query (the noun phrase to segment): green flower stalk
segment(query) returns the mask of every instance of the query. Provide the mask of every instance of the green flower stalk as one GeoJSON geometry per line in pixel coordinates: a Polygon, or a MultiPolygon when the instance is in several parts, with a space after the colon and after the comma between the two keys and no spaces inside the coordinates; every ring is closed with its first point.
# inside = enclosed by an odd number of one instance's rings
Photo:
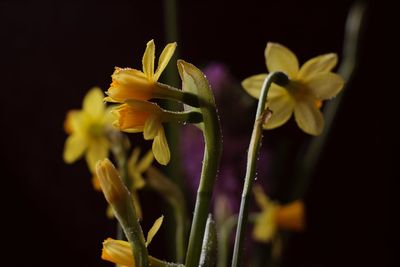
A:
{"type": "Polygon", "coordinates": [[[273,82],[275,83],[285,85],[288,81],[288,77],[282,72],[271,72],[266,78],[262,86],[256,114],[254,126],[248,151],[247,166],[246,173],[242,195],[242,197],[238,219],[238,224],[237,228],[232,263],[232,267],[240,266],[242,258],[243,246],[245,234],[245,230],[248,216],[248,209],[252,186],[254,181],[255,175],[257,158],[261,141],[263,126],[271,117],[271,111],[265,108],[266,101],[269,89],[273,82]]]}
{"type": "Polygon", "coordinates": [[[199,109],[191,108],[191,109],[200,111],[203,117],[203,122],[197,125],[203,132],[205,143],[205,149],[201,176],[196,201],[186,257],[186,267],[198,267],[201,253],[201,245],[203,241],[207,218],[209,213],[213,188],[218,171],[219,162],[222,151],[222,142],[221,131],[216,109],[214,98],[208,82],[203,73],[193,65],[182,60],[178,60],[178,67],[183,84],[182,89],[192,93],[199,98],[199,109]]]}
{"type": "Polygon", "coordinates": [[[113,165],[108,159],[104,159],[96,164],[96,171],[102,190],[107,201],[111,206],[117,219],[118,219],[131,246],[133,258],[136,267],[149,267],[148,254],[144,237],[141,226],[140,226],[131,195],[129,191],[119,176],[117,171],[113,165]]]}

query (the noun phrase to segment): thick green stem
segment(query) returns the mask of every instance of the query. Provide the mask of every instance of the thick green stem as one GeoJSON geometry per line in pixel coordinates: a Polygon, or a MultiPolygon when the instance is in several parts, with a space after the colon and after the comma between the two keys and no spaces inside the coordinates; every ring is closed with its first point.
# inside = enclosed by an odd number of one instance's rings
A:
{"type": "Polygon", "coordinates": [[[186,267],[198,267],[205,227],[209,211],[213,189],[218,171],[218,167],[222,150],[221,137],[221,132],[218,117],[214,106],[210,106],[203,109],[204,127],[203,132],[205,143],[205,149],[201,176],[194,212],[189,241],[186,260],[186,267]]]}
{"type": "Polygon", "coordinates": [[[285,84],[288,80],[287,76],[281,72],[271,72],[266,78],[261,89],[260,99],[259,99],[252,136],[249,145],[247,163],[246,174],[243,189],[237,228],[232,263],[232,267],[237,267],[241,265],[246,226],[248,215],[248,209],[251,191],[255,176],[256,166],[257,159],[262,136],[262,126],[264,122],[270,114],[268,114],[268,110],[265,110],[265,106],[268,92],[270,87],[273,82],[280,84],[285,84]]]}

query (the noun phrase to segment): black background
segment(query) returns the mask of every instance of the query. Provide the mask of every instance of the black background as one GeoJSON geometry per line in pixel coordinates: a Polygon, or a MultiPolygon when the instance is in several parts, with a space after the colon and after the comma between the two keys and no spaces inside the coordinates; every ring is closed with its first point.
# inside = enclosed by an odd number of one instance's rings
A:
{"type": "MultiPolygon", "coordinates": [[[[145,43],[154,37],[158,50],[165,44],[162,1],[120,1],[71,3],[67,1],[25,3],[14,1],[1,1],[0,6],[0,22],[1,44],[0,54],[2,103],[1,108],[1,174],[2,186],[2,241],[9,254],[2,257],[17,266],[109,266],[100,257],[101,241],[114,233],[114,223],[103,216],[106,204],[101,194],[93,191],[84,161],[68,166],[61,161],[65,136],[62,125],[66,112],[73,108],[80,108],[82,98],[89,88],[96,85],[107,89],[114,66],[139,67],[145,43]],[[10,257],[11,251],[19,256],[10,257]]],[[[285,266],[386,266],[388,262],[387,191],[387,179],[392,173],[387,167],[395,160],[386,161],[387,148],[399,143],[392,137],[389,124],[393,122],[386,114],[379,91],[385,90],[376,74],[380,65],[381,55],[385,53],[384,31],[388,26],[383,20],[386,10],[383,5],[371,4],[369,11],[361,54],[360,68],[355,78],[354,85],[347,94],[306,199],[309,209],[310,228],[290,242],[285,261],[285,266]]],[[[222,62],[229,66],[231,72],[239,81],[253,74],[265,71],[263,53],[267,40],[284,44],[296,52],[301,62],[316,55],[328,52],[341,53],[345,21],[351,2],[327,1],[246,1],[234,2],[200,1],[179,1],[180,57],[199,66],[210,61],[222,62]]],[[[152,246],[155,255],[166,255],[159,247],[169,243],[161,237],[152,246]]],[[[156,198],[148,197],[149,206],[154,206],[156,198]]],[[[149,222],[156,218],[157,214],[150,214],[149,222]]],[[[232,102],[232,112],[239,113],[232,102]]]]}

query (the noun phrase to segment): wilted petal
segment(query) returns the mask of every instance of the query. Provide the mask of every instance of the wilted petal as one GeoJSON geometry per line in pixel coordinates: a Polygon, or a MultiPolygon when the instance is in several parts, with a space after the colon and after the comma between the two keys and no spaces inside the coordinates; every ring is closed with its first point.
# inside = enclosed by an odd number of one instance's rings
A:
{"type": "Polygon", "coordinates": [[[143,56],[142,60],[143,68],[143,72],[147,77],[149,80],[153,81],[154,73],[155,50],[155,45],[153,40],[150,40],[147,44],[146,49],[143,56]]]}
{"type": "Polygon", "coordinates": [[[266,47],[265,52],[266,64],[269,72],[277,71],[281,71],[287,74],[291,79],[295,78],[297,74],[299,69],[299,65],[297,57],[294,53],[284,46],[277,43],[273,43],[269,42],[266,47]]]}
{"type": "Polygon", "coordinates": [[[63,157],[65,162],[68,163],[72,163],[82,156],[85,151],[87,147],[87,143],[85,138],[81,135],[77,134],[71,134],[67,139],[64,146],[64,150],[63,157]]]}
{"type": "Polygon", "coordinates": [[[263,127],[266,129],[273,129],[278,127],[282,125],[287,122],[290,118],[294,109],[295,104],[294,100],[287,90],[279,86],[272,84],[267,100],[267,106],[272,112],[272,116],[263,127]]]}
{"type": "Polygon", "coordinates": [[[336,74],[331,72],[326,72],[328,73],[323,73],[312,76],[305,84],[308,89],[312,94],[312,95],[318,99],[329,99],[337,95],[344,86],[344,80],[340,76],[336,74]]]}
{"type": "Polygon", "coordinates": [[[249,94],[253,97],[257,99],[259,98],[262,86],[266,77],[268,77],[267,76],[266,72],[265,74],[260,74],[251,76],[242,81],[242,86],[246,91],[249,94]]]}
{"type": "Polygon", "coordinates": [[[318,135],[322,132],[324,124],[324,120],[322,114],[316,105],[314,101],[310,100],[311,101],[301,101],[297,102],[294,111],[295,119],[299,127],[305,132],[312,135],[318,135]]]}
{"type": "Polygon", "coordinates": [[[152,150],[155,158],[159,163],[163,165],[167,165],[169,163],[170,159],[170,152],[169,148],[165,134],[163,127],[160,127],[157,135],[154,139],[152,147],[152,150]]]}
{"type": "Polygon", "coordinates": [[[174,43],[170,43],[166,45],[159,58],[157,69],[154,75],[154,80],[157,81],[169,62],[171,58],[172,57],[177,45],[175,41],[174,43]]]}
{"type": "Polygon", "coordinates": [[[303,65],[299,70],[298,79],[305,80],[306,80],[317,74],[322,73],[330,72],[336,65],[338,60],[337,55],[334,53],[328,53],[330,54],[326,54],[318,56],[309,60],[305,63],[303,65]]]}

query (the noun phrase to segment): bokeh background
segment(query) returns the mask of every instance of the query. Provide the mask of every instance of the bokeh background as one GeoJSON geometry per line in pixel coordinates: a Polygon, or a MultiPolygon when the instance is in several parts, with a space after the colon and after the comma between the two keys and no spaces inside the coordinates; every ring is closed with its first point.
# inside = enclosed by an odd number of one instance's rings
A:
{"type": "MultiPolygon", "coordinates": [[[[102,195],[92,189],[90,177],[83,160],[73,165],[66,165],[61,158],[66,135],[62,128],[67,110],[81,107],[82,98],[90,87],[97,86],[107,90],[115,66],[139,68],[146,41],[154,38],[159,52],[166,42],[164,1],[132,1],[79,2],[61,1],[50,3],[38,1],[27,3],[16,1],[0,1],[0,56],[2,89],[0,145],[1,149],[2,241],[7,253],[16,253],[17,257],[3,256],[16,266],[112,266],[100,259],[102,240],[114,234],[115,223],[104,216],[106,205],[102,195]]],[[[398,144],[398,140],[389,138],[391,118],[381,116],[384,112],[382,100],[375,92],[382,85],[377,74],[384,46],[385,13],[390,7],[370,2],[362,45],[360,64],[352,86],[344,98],[328,142],[306,194],[308,228],[306,232],[292,236],[284,256],[283,266],[389,266],[389,241],[394,238],[389,235],[387,183],[394,157],[386,161],[388,148],[398,144]]],[[[279,42],[292,49],[302,62],[314,56],[328,52],[341,54],[346,17],[352,1],[215,1],[178,1],[178,15],[179,57],[200,67],[217,62],[225,65],[236,84],[250,75],[266,71],[263,53],[267,41],[279,42]]],[[[292,120],[288,125],[267,134],[265,139],[280,140],[278,136],[293,136],[292,147],[299,148],[308,137],[299,131],[292,120]]],[[[144,209],[148,216],[148,224],[157,218],[163,206],[161,199],[155,193],[147,192],[143,196],[144,209]]],[[[237,102],[225,101],[223,109],[232,114],[239,123],[254,117],[253,113],[238,111],[237,102]]],[[[171,245],[166,234],[160,234],[150,249],[153,255],[167,257],[166,247],[171,245]]],[[[288,173],[292,170],[290,163],[298,154],[286,157],[288,173]]],[[[140,142],[140,136],[133,140],[148,148],[148,143],[140,142]]]]}

